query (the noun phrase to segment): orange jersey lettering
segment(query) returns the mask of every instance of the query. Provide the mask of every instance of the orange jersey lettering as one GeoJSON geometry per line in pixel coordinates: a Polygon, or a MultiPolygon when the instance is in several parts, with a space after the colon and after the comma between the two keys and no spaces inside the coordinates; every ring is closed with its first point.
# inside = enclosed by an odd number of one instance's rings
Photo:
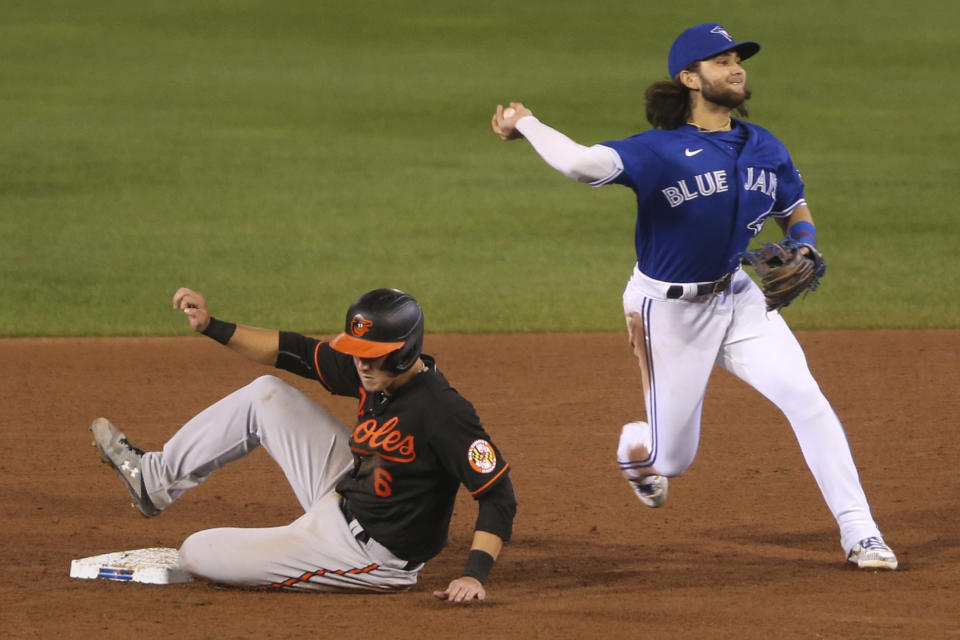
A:
{"type": "Polygon", "coordinates": [[[415,443],[413,435],[404,435],[397,427],[399,421],[398,417],[394,416],[382,424],[378,424],[375,419],[369,419],[360,423],[356,426],[352,436],[353,441],[358,445],[363,445],[371,452],[385,459],[405,463],[413,462],[416,458],[415,443]]]}

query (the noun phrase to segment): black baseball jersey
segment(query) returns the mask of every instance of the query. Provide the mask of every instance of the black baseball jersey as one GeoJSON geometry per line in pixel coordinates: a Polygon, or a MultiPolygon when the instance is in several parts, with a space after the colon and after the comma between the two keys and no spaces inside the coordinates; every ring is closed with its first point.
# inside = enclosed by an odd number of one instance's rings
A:
{"type": "MultiPolygon", "coordinates": [[[[462,483],[477,500],[501,484],[509,486],[509,466],[480,423],[474,407],[447,382],[431,356],[420,355],[428,367],[390,395],[364,390],[351,356],[335,351],[325,342],[297,334],[282,331],[277,367],[317,380],[331,393],[359,398],[357,420],[349,440],[354,457],[354,469],[338,483],[336,491],[347,498],[350,509],[367,533],[400,558],[420,563],[438,554],[445,544],[456,495],[462,483]]],[[[509,524],[506,531],[495,531],[502,539],[509,539],[509,524]]]]}

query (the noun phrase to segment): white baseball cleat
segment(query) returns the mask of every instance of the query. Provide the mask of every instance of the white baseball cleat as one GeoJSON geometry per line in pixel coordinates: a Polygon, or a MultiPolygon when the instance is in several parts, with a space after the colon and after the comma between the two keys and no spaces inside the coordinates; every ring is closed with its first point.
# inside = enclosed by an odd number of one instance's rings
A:
{"type": "Polygon", "coordinates": [[[144,452],[130,443],[125,436],[108,419],[100,417],[94,420],[90,427],[94,437],[94,444],[99,450],[103,462],[110,465],[123,481],[134,501],[133,505],[146,517],[151,517],[159,514],[161,510],[156,508],[147,495],[141,471],[141,458],[144,452]]]}
{"type": "Polygon", "coordinates": [[[650,508],[657,508],[663,505],[667,497],[668,489],[668,481],[667,477],[659,475],[652,475],[636,480],[629,480],[628,482],[641,503],[650,508]]]}
{"type": "Polygon", "coordinates": [[[868,537],[857,543],[851,550],[848,556],[847,560],[862,569],[876,569],[895,570],[898,566],[898,562],[894,553],[881,537],[868,537]]]}

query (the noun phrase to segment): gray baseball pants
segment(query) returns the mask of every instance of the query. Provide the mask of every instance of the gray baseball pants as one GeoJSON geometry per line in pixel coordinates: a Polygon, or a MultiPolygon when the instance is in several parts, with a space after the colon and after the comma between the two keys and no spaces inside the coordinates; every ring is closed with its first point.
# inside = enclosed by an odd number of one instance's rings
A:
{"type": "Polygon", "coordinates": [[[159,452],[146,453],[142,460],[143,479],[149,496],[157,508],[164,509],[188,489],[198,486],[215,470],[263,446],[281,468],[305,513],[289,525],[266,528],[216,528],[193,533],[182,543],[179,556],[180,567],[199,577],[231,586],[316,590],[397,590],[415,586],[422,564],[412,567],[371,538],[367,540],[357,520],[347,521],[339,506],[336,482],[353,467],[347,428],[301,392],[276,377],[268,375],[259,378],[202,411],[180,428],[159,452]]]}

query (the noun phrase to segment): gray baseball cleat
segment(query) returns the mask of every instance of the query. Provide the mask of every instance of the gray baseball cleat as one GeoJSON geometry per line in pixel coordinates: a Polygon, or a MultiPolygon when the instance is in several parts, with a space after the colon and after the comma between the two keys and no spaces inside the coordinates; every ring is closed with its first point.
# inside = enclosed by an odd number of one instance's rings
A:
{"type": "Polygon", "coordinates": [[[652,475],[636,480],[629,480],[628,482],[641,503],[650,508],[657,508],[663,505],[666,499],[668,491],[668,481],[667,477],[659,475],[652,475]]]}
{"type": "Polygon", "coordinates": [[[897,558],[892,550],[881,537],[868,537],[854,545],[847,557],[848,561],[863,569],[878,569],[895,570],[898,566],[897,558]]]}
{"type": "Polygon", "coordinates": [[[90,427],[94,437],[93,445],[99,449],[103,462],[110,465],[123,481],[127,489],[133,498],[133,504],[146,518],[158,515],[161,511],[152,503],[147,494],[141,471],[141,458],[144,452],[130,443],[124,434],[120,432],[108,419],[100,417],[94,420],[90,427]]]}

